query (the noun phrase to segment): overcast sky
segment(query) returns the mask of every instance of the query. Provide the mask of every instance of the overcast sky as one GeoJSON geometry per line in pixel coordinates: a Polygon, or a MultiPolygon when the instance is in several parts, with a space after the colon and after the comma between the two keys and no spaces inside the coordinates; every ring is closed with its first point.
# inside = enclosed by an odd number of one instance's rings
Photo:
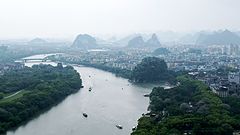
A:
{"type": "Polygon", "coordinates": [[[0,0],[0,38],[12,38],[47,37],[59,38],[62,37],[73,37],[80,33],[99,34],[123,34],[145,32],[164,31],[168,30],[179,31],[214,30],[221,29],[240,30],[240,0],[0,0]]]}

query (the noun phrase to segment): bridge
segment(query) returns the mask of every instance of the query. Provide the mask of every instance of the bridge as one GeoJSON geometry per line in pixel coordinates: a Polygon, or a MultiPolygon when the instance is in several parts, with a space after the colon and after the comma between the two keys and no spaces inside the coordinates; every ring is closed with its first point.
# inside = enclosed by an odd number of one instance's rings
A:
{"type": "Polygon", "coordinates": [[[45,62],[49,59],[45,58],[23,58],[25,59],[20,59],[24,62],[35,61],[45,62]]]}

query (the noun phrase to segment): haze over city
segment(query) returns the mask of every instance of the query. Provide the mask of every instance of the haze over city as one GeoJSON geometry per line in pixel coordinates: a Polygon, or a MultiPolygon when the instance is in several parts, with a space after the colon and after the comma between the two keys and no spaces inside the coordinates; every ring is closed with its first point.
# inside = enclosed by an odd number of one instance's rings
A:
{"type": "Polygon", "coordinates": [[[125,35],[133,33],[148,33],[161,31],[189,32],[194,31],[228,29],[234,31],[238,31],[240,26],[239,10],[240,0],[36,0],[20,0],[4,0],[0,2],[0,39],[33,38],[38,37],[47,38],[68,38],[73,39],[78,33],[86,33],[101,36],[103,37],[107,35],[125,35]]]}
{"type": "Polygon", "coordinates": [[[240,135],[240,0],[0,0],[0,135],[240,135]]]}

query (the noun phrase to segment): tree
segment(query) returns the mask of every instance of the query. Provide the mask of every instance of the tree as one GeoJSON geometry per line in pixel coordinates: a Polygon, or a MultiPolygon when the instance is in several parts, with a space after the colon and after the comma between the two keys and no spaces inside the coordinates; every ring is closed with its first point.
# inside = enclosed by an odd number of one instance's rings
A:
{"type": "Polygon", "coordinates": [[[131,79],[135,82],[141,82],[139,83],[146,82],[158,82],[171,80],[173,77],[170,73],[167,68],[167,65],[165,61],[159,58],[155,57],[147,57],[143,59],[140,64],[139,64],[133,69],[131,79]]]}
{"type": "Polygon", "coordinates": [[[197,135],[232,135],[234,130],[240,130],[240,118],[239,113],[240,103],[240,99],[236,97],[220,98],[209,89],[204,83],[183,76],[178,78],[180,85],[173,88],[165,90],[161,87],[157,87],[153,89],[150,95],[150,117],[145,118],[145,122],[141,117],[136,131],[134,131],[134,135],[139,135],[145,133],[152,133],[152,135],[164,134],[180,134],[189,133],[197,135]],[[154,114],[154,117],[151,117],[151,114],[154,114]]]}
{"type": "Polygon", "coordinates": [[[11,93],[21,90],[21,94],[15,97],[13,96],[10,100],[0,99],[0,101],[4,100],[4,102],[0,102],[0,134],[2,134],[11,128],[17,126],[23,122],[25,122],[37,114],[46,109],[51,107],[51,106],[56,104],[63,100],[67,95],[77,92],[81,88],[82,82],[79,75],[76,70],[69,66],[67,67],[62,67],[60,64],[56,67],[49,65],[36,65],[31,68],[26,67],[22,69],[16,70],[12,70],[6,73],[0,77],[0,93],[3,92],[1,95],[11,93]]]}
{"type": "Polygon", "coordinates": [[[4,96],[4,95],[1,91],[0,94],[0,101],[4,96]]]}

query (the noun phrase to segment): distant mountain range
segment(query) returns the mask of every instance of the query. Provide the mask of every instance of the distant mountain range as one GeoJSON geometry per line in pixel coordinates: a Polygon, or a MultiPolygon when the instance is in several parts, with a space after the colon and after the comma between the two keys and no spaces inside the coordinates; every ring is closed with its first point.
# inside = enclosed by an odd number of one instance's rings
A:
{"type": "MultiPolygon", "coordinates": [[[[123,38],[119,39],[115,37],[114,38],[106,39],[96,38],[90,35],[86,34],[81,34],[77,36],[72,45],[72,47],[76,47],[82,49],[92,49],[102,47],[118,47],[139,48],[157,48],[162,47],[162,42],[164,44],[163,45],[167,45],[188,44],[205,46],[203,45],[226,45],[235,44],[240,45],[240,31],[238,32],[232,32],[228,30],[220,30],[218,31],[213,31],[215,32],[208,31],[204,31],[188,33],[184,33],[170,32],[172,31],[166,32],[158,32],[154,34],[150,35],[151,34],[135,34],[129,35],[123,38]],[[161,40],[161,44],[158,38],[159,36],[161,40]]],[[[45,42],[38,39],[36,39],[32,41],[35,42],[45,42]]]]}
{"type": "Polygon", "coordinates": [[[150,39],[149,39],[145,42],[142,36],[138,36],[133,38],[130,40],[129,41],[127,47],[132,48],[140,48],[138,47],[143,48],[157,48],[161,46],[161,44],[159,40],[158,39],[157,35],[155,34],[153,34],[150,39]]]}
{"type": "Polygon", "coordinates": [[[236,44],[240,44],[240,37],[235,33],[228,30],[223,31],[216,32],[209,34],[205,34],[203,33],[199,35],[196,41],[196,44],[199,45],[225,45],[236,44]]]}
{"type": "Polygon", "coordinates": [[[95,38],[87,34],[81,34],[77,36],[72,45],[72,47],[74,47],[82,49],[93,49],[98,47],[98,45],[95,38]]]}
{"type": "Polygon", "coordinates": [[[116,46],[123,47],[127,46],[129,41],[136,37],[141,36],[142,38],[142,35],[140,34],[133,34],[129,35],[123,38],[116,40],[115,43],[116,46]]]}
{"type": "Polygon", "coordinates": [[[46,44],[48,42],[45,40],[40,38],[36,38],[28,42],[28,44],[46,44]]]}
{"type": "Polygon", "coordinates": [[[127,48],[128,47],[132,48],[139,47],[144,47],[145,45],[145,43],[142,37],[143,36],[138,36],[136,37],[135,37],[130,40],[129,40],[127,48]]]}
{"type": "MultiPolygon", "coordinates": [[[[185,33],[173,32],[169,31],[167,32],[157,32],[156,34],[161,40],[163,44],[171,44],[175,43],[186,44],[208,45],[216,45],[220,44],[223,45],[236,44],[240,44],[240,31],[236,32],[234,32],[227,30],[221,31],[223,30],[218,30],[220,31],[213,31],[215,32],[209,31],[205,31],[195,32],[185,33]]],[[[139,34],[136,36],[142,36],[143,39],[145,39],[149,37],[147,34],[139,34]]],[[[130,41],[129,37],[131,36],[128,36],[128,41],[129,39],[130,41]]],[[[125,41],[126,42],[127,40],[125,40],[125,41]]],[[[127,38],[123,38],[125,39],[127,38]]]]}
{"type": "Polygon", "coordinates": [[[161,44],[156,34],[153,34],[151,38],[148,40],[147,39],[146,46],[149,47],[154,47],[154,48],[162,46],[161,45],[161,44]]]}

